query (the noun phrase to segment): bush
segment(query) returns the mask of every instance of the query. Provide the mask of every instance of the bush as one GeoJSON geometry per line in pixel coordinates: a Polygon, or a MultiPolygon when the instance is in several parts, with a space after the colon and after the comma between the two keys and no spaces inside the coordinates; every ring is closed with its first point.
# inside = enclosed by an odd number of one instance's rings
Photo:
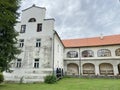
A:
{"type": "Polygon", "coordinates": [[[52,84],[56,82],[57,80],[56,76],[53,75],[49,75],[45,77],[44,81],[45,83],[52,84]]]}
{"type": "Polygon", "coordinates": [[[4,78],[2,73],[0,73],[0,82],[1,84],[4,80],[4,78]]]}

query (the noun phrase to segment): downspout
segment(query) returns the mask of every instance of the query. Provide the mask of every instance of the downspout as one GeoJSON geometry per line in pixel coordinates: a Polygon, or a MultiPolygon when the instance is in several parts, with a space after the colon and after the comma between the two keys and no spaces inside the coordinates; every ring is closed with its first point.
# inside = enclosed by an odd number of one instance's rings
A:
{"type": "Polygon", "coordinates": [[[53,41],[52,45],[53,49],[52,47],[53,53],[53,75],[55,75],[54,68],[54,43],[55,35],[55,31],[53,29],[54,34],[53,32],[53,41]]]}
{"type": "Polygon", "coordinates": [[[79,78],[81,75],[81,59],[80,48],[79,49],[79,78]]]}

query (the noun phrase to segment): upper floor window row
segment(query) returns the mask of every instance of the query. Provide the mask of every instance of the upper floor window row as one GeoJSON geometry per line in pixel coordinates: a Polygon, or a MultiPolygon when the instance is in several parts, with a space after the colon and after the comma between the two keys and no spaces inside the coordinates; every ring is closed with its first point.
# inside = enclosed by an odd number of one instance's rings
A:
{"type": "MultiPolygon", "coordinates": [[[[97,51],[98,58],[99,57],[107,57],[111,56],[111,51],[107,49],[101,49],[97,51]]],[[[94,57],[94,52],[91,50],[86,50],[82,51],[82,57],[94,57]]],[[[78,56],[78,52],[74,51],[69,51],[67,54],[67,58],[77,58],[78,56]]],[[[120,49],[116,50],[117,55],[119,55],[120,57],[120,49]]]]}
{"type": "MultiPolygon", "coordinates": [[[[21,49],[24,45],[24,39],[19,39],[19,47],[21,47],[21,49]]],[[[41,39],[36,39],[36,47],[41,47],[41,39]]]]}
{"type": "MultiPolygon", "coordinates": [[[[22,59],[17,59],[16,62],[16,68],[21,68],[22,66],[22,59]]],[[[35,59],[34,62],[34,68],[39,68],[39,59],[35,59]]]]}
{"type": "MultiPolygon", "coordinates": [[[[101,49],[97,51],[98,58],[99,57],[107,57],[111,56],[111,51],[108,49],[101,49]]],[[[91,50],[86,50],[82,51],[82,57],[94,57],[94,52],[91,50]]],[[[69,51],[67,54],[67,58],[74,58],[78,57],[78,52],[74,51],[69,51]]],[[[115,54],[116,56],[120,56],[120,48],[119,48],[115,50],[115,54]]]]}
{"type": "MultiPolygon", "coordinates": [[[[40,32],[42,31],[42,23],[38,23],[37,26],[37,30],[35,31],[40,32]]],[[[21,25],[20,33],[25,33],[26,29],[26,25],[21,25]]]]}

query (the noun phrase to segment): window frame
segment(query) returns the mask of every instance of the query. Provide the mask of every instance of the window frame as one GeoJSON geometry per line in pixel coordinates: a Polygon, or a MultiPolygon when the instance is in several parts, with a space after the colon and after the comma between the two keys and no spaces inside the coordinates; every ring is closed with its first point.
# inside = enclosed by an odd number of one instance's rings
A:
{"type": "Polygon", "coordinates": [[[37,26],[37,32],[41,32],[42,30],[42,23],[38,23],[37,26]]]}
{"type": "Polygon", "coordinates": [[[83,51],[82,52],[82,57],[85,57],[83,58],[88,57],[94,57],[94,51],[92,50],[85,50],[83,51]],[[84,56],[84,55],[86,51],[86,56],[84,56]]]}
{"type": "Polygon", "coordinates": [[[21,68],[22,66],[22,59],[17,59],[16,64],[16,68],[21,68]]]}
{"type": "Polygon", "coordinates": [[[36,47],[41,47],[41,39],[39,38],[40,39],[36,39],[36,47]]]}
{"type": "Polygon", "coordinates": [[[19,39],[19,46],[20,48],[24,47],[24,39],[19,39]]]}
{"type": "Polygon", "coordinates": [[[36,22],[36,19],[35,18],[31,18],[27,21],[30,22],[36,22]]]}
{"type": "Polygon", "coordinates": [[[118,56],[120,56],[120,48],[117,48],[115,51],[115,55],[118,56]]]}
{"type": "Polygon", "coordinates": [[[39,68],[40,62],[39,58],[35,58],[37,59],[34,59],[34,68],[39,68]]]}
{"type": "Polygon", "coordinates": [[[108,49],[99,49],[97,52],[97,56],[100,57],[110,57],[111,55],[111,51],[108,49]]]}
{"type": "Polygon", "coordinates": [[[26,25],[24,24],[25,25],[21,25],[21,28],[20,33],[25,33],[26,29],[26,25]]]}
{"type": "Polygon", "coordinates": [[[78,58],[78,52],[76,51],[68,51],[67,54],[67,58],[78,58]]]}

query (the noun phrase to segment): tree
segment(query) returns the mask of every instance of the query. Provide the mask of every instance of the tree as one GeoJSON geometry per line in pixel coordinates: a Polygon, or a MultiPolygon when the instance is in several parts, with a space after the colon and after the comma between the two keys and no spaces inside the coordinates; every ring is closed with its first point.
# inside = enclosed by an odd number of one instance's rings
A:
{"type": "Polygon", "coordinates": [[[15,30],[14,27],[17,22],[16,18],[17,19],[19,15],[17,12],[18,8],[19,8],[20,0],[0,0],[0,66],[2,71],[6,70],[8,69],[8,65],[11,61],[12,60],[16,58],[16,55],[20,53],[20,51],[16,46],[17,42],[17,38],[15,38],[19,35],[18,34],[15,30]]]}

